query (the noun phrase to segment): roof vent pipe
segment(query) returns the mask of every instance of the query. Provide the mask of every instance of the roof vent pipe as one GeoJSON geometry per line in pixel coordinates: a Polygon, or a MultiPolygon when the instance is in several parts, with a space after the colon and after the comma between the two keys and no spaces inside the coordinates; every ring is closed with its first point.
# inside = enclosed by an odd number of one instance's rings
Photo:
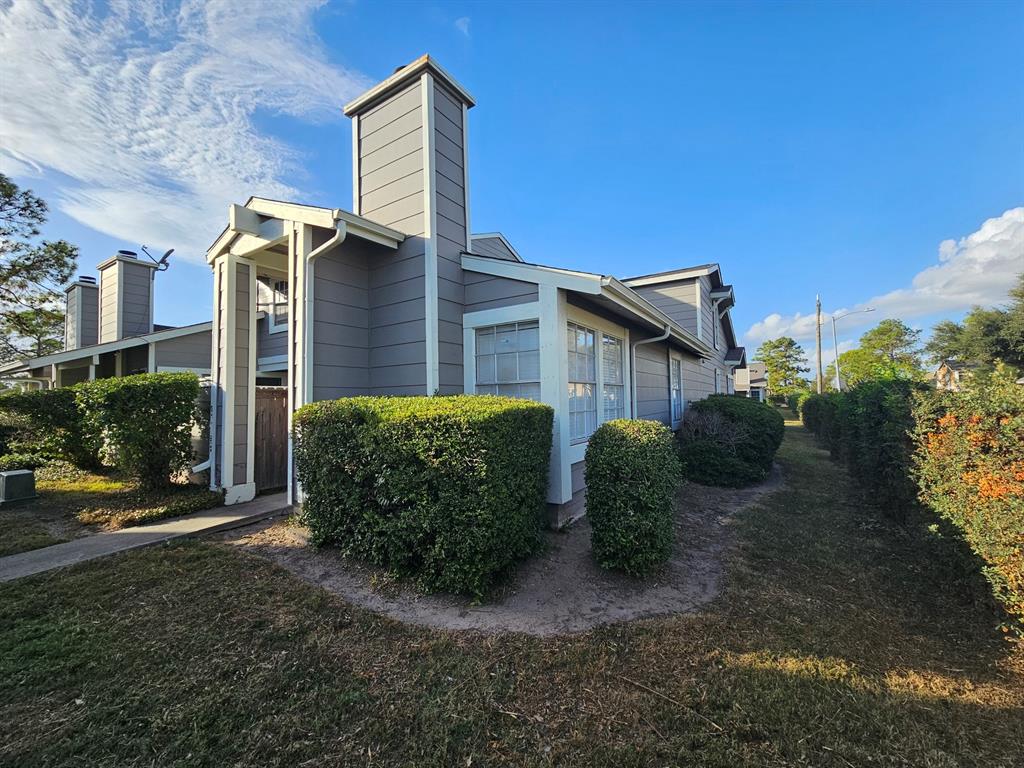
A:
{"type": "Polygon", "coordinates": [[[137,252],[131,251],[132,250],[119,249],[117,253],[118,256],[122,256],[130,258],[137,258],[138,255],[137,252]]]}

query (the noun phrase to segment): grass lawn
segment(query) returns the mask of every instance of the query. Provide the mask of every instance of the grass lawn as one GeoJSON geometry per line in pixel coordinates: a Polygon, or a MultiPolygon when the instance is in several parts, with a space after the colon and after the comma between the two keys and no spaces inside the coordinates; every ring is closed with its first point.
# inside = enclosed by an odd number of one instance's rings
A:
{"type": "Polygon", "coordinates": [[[139,524],[215,506],[221,502],[219,496],[200,486],[177,485],[168,490],[154,493],[141,490],[135,482],[109,474],[97,474],[76,469],[64,463],[57,463],[36,470],[36,488],[39,498],[27,503],[0,509],[0,557],[55,544],[102,530],[110,530],[139,524]]]}
{"type": "Polygon", "coordinates": [[[789,486],[740,516],[725,593],[701,614],[619,625],[561,638],[446,633],[402,625],[345,604],[264,560],[212,543],[191,543],[137,552],[0,587],[0,764],[13,766],[322,765],[425,766],[876,766],[1020,766],[1024,755],[1024,669],[1021,654],[993,630],[996,618],[956,596],[943,569],[920,544],[898,535],[858,505],[846,476],[819,451],[803,429],[791,424],[779,459],[789,486]]]}

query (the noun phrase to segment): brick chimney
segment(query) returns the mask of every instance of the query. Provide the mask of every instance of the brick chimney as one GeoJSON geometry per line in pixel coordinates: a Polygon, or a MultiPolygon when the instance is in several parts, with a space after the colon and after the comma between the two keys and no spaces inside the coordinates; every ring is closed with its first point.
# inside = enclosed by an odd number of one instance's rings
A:
{"type": "MultiPolygon", "coordinates": [[[[429,56],[424,55],[345,106],[344,111],[353,121],[353,203],[354,213],[409,235],[389,261],[391,265],[402,261],[404,280],[421,280],[425,332],[422,358],[426,368],[425,394],[462,392],[462,316],[464,300],[461,252],[468,249],[469,217],[466,139],[466,117],[475,100],[429,56]]],[[[374,368],[371,359],[371,386],[377,393],[404,393],[397,366],[374,368]]],[[[371,292],[371,335],[374,331],[374,297],[371,292]]],[[[379,264],[382,276],[389,265],[379,264]]]]}
{"type": "Polygon", "coordinates": [[[115,341],[152,332],[153,327],[153,280],[157,265],[147,261],[139,260],[134,252],[122,250],[99,265],[99,330],[98,335],[99,343],[115,341]]]}
{"type": "Polygon", "coordinates": [[[98,319],[99,315],[98,288],[96,278],[89,276],[81,276],[65,289],[66,297],[65,330],[65,351],[98,344],[98,319]]]}

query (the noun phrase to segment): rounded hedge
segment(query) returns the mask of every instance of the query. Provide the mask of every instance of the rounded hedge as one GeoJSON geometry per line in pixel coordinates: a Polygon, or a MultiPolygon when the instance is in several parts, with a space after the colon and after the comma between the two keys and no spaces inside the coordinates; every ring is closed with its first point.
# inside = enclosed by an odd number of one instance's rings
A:
{"type": "Polygon", "coordinates": [[[603,568],[620,570],[635,576],[644,575],[667,561],[671,553],[674,532],[673,501],[680,474],[671,431],[659,422],[643,420],[615,420],[601,425],[590,438],[585,458],[587,516],[592,529],[592,549],[596,562],[603,568]]]}

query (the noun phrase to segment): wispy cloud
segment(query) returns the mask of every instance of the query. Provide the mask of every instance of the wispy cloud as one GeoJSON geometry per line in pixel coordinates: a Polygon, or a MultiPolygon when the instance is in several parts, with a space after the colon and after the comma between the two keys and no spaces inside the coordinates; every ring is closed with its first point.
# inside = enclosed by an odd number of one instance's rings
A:
{"type": "MultiPolygon", "coordinates": [[[[1024,207],[1017,207],[985,221],[978,230],[958,240],[945,240],[938,246],[938,262],[921,271],[914,277],[910,286],[875,296],[850,308],[837,309],[838,312],[874,307],[877,311],[848,320],[847,329],[873,324],[884,318],[899,318],[909,320],[941,313],[963,311],[975,305],[990,306],[1005,300],[1019,273],[1024,272],[1024,207]]],[[[813,314],[784,315],[773,313],[753,325],[745,334],[746,343],[755,345],[767,339],[785,335],[801,341],[814,339],[815,319],[813,314]]]]}
{"type": "Polygon", "coordinates": [[[470,25],[471,19],[468,17],[461,17],[455,20],[454,24],[457,30],[467,37],[470,37],[470,25]]]}
{"type": "Polygon", "coordinates": [[[159,0],[112,0],[106,8],[84,0],[16,0],[0,6],[0,169],[15,175],[47,175],[58,183],[60,209],[89,227],[130,242],[177,247],[185,256],[198,259],[223,225],[228,204],[255,194],[295,199],[303,177],[298,150],[281,140],[260,132],[253,119],[260,112],[320,122],[339,118],[338,107],[370,83],[361,75],[330,63],[314,29],[313,16],[324,0],[291,0],[287,2],[230,2],[226,0],[186,0],[172,7],[159,0]]]}

